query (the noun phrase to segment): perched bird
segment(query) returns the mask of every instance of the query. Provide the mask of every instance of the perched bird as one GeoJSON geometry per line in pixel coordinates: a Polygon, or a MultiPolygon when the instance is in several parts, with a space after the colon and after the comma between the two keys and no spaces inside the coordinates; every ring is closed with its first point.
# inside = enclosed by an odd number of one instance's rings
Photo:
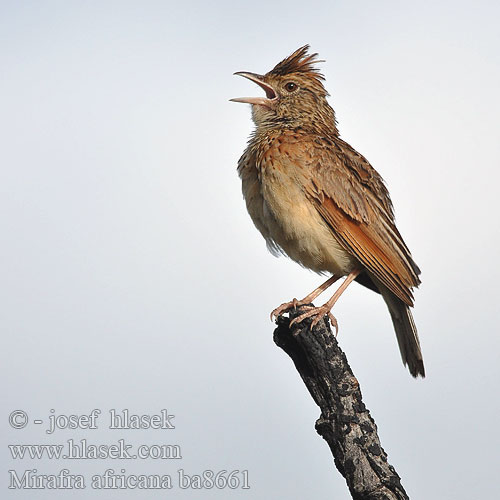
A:
{"type": "Polygon", "coordinates": [[[396,227],[392,203],[383,179],[365,158],[339,137],[334,111],[327,101],[328,94],[323,85],[324,78],[317,69],[317,54],[309,54],[307,45],[297,50],[264,75],[246,72],[235,73],[259,85],[267,96],[236,98],[230,100],[252,104],[252,115],[256,128],[238,164],[238,170],[248,211],[255,225],[264,237],[271,252],[285,254],[303,266],[319,273],[330,273],[331,277],[302,300],[294,299],[276,308],[270,315],[276,317],[300,305],[308,304],[341,277],[347,277],[329,301],[320,307],[312,307],[293,321],[299,322],[313,316],[313,325],[327,313],[337,329],[337,323],[330,310],[348,285],[354,280],[382,295],[390,311],[403,361],[413,376],[425,376],[423,360],[416,328],[410,309],[413,305],[412,289],[420,284],[420,271],[396,227]]]}

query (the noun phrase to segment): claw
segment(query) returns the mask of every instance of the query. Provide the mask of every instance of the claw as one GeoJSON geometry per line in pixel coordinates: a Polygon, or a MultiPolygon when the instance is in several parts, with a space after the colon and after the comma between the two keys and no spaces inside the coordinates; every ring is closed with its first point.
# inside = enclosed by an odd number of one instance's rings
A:
{"type": "Polygon", "coordinates": [[[287,312],[291,309],[295,309],[299,306],[303,304],[295,298],[288,302],[282,304],[278,307],[273,310],[270,315],[271,321],[273,321],[279,317],[283,314],[287,312]]]}
{"type": "Polygon", "coordinates": [[[311,323],[310,328],[312,330],[317,323],[326,315],[327,315],[335,329],[336,336],[338,332],[338,324],[336,319],[331,313],[328,307],[322,306],[320,307],[310,307],[310,310],[293,319],[290,323],[290,327],[291,326],[296,323],[300,323],[305,319],[311,317],[315,317],[311,323]]]}
{"type": "Polygon", "coordinates": [[[330,320],[330,322],[335,329],[335,337],[337,337],[338,333],[338,323],[336,319],[330,311],[328,312],[328,316],[330,320]]]}
{"type": "Polygon", "coordinates": [[[293,324],[302,322],[305,319],[309,317],[314,316],[318,313],[316,311],[321,308],[319,308],[312,306],[304,306],[304,308],[309,309],[308,311],[295,318],[291,321],[289,326],[292,326],[293,324]]]}

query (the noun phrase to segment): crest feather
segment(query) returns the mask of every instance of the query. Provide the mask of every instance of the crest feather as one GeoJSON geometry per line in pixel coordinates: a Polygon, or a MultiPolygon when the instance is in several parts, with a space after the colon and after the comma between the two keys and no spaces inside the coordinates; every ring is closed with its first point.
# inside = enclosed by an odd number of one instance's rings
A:
{"type": "Polygon", "coordinates": [[[315,66],[316,63],[325,61],[317,59],[318,53],[308,54],[309,46],[308,44],[298,49],[289,56],[277,64],[268,74],[282,76],[293,73],[302,73],[317,80],[324,80],[323,76],[315,66]]]}

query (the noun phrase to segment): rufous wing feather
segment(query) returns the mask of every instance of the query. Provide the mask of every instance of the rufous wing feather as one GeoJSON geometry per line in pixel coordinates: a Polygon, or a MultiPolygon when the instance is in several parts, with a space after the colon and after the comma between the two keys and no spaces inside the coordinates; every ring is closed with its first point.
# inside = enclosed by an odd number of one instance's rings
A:
{"type": "Polygon", "coordinates": [[[334,235],[337,239],[368,271],[374,275],[388,288],[405,303],[409,306],[413,306],[413,296],[410,288],[415,285],[415,281],[409,268],[401,258],[396,248],[392,248],[377,232],[378,227],[373,224],[369,224],[353,220],[342,211],[331,198],[325,197],[321,202],[317,197],[314,201],[319,212],[325,221],[332,229],[334,235]]]}

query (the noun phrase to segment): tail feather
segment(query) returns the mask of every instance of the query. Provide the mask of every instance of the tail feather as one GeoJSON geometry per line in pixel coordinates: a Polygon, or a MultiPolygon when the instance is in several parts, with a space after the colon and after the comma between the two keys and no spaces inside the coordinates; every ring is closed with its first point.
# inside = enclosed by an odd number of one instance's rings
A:
{"type": "Polygon", "coordinates": [[[392,318],[400,351],[403,362],[408,368],[413,377],[421,376],[425,378],[425,372],[420,344],[415,323],[410,308],[406,304],[387,288],[383,285],[377,283],[380,291],[388,307],[392,318]]]}

